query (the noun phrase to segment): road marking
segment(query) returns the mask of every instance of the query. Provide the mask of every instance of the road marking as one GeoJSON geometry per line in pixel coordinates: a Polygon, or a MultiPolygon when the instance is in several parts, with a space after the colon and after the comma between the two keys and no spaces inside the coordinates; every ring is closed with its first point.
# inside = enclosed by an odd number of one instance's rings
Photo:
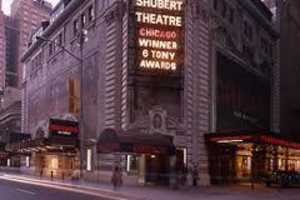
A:
{"type": "MultiPolygon", "coordinates": [[[[123,197],[119,197],[113,196],[106,194],[102,194],[97,192],[87,191],[83,189],[69,188],[66,187],[53,185],[49,184],[33,182],[34,181],[19,180],[15,178],[1,177],[0,178],[0,179],[8,181],[16,182],[26,184],[35,185],[41,187],[46,187],[61,190],[72,192],[80,193],[83,194],[90,195],[107,199],[114,200],[130,200],[128,199],[123,197]]],[[[16,189],[19,190],[21,192],[31,193],[31,195],[35,195],[35,193],[21,189],[16,189]]]]}
{"type": "Polygon", "coordinates": [[[37,194],[31,191],[18,188],[17,190],[16,188],[17,191],[28,194],[33,195],[37,194]]]}

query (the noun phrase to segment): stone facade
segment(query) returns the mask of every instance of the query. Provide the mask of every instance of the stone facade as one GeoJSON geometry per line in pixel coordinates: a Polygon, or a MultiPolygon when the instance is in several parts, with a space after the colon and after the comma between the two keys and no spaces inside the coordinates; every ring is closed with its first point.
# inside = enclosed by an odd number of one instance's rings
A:
{"type": "MultiPolygon", "coordinates": [[[[2,92],[5,84],[5,76],[6,54],[6,45],[5,28],[5,17],[3,11],[2,13],[2,8],[1,6],[0,9],[0,87],[2,92]]],[[[0,0],[0,7],[2,4],[2,2],[0,0]]]]}
{"type": "Polygon", "coordinates": [[[300,83],[298,67],[300,62],[299,55],[299,46],[294,41],[298,40],[300,28],[299,29],[300,17],[300,11],[299,13],[300,6],[299,1],[291,0],[286,0],[281,4],[280,8],[281,12],[280,19],[280,32],[281,36],[280,47],[280,60],[281,64],[280,69],[281,80],[280,89],[281,121],[280,120],[281,131],[286,134],[290,134],[298,140],[299,138],[298,133],[300,129],[299,122],[299,115],[298,111],[299,107],[298,103],[300,99],[300,95],[295,91],[300,83]]]}
{"type": "Polygon", "coordinates": [[[184,65],[180,76],[168,77],[142,76],[135,73],[136,38],[134,33],[136,28],[133,1],[122,0],[110,1],[91,1],[74,0],[64,7],[64,11],[58,15],[44,31],[41,36],[48,40],[60,42],[63,47],[71,52],[73,56],[60,48],[53,48],[53,43],[38,41],[32,43],[23,58],[26,68],[26,75],[24,91],[25,101],[24,130],[35,135],[38,129],[51,118],[58,117],[67,119],[70,115],[75,120],[83,119],[82,123],[83,133],[80,137],[81,143],[81,164],[85,177],[96,180],[102,175],[99,171],[103,162],[113,158],[108,156],[104,158],[97,155],[95,142],[103,130],[110,128],[120,131],[136,130],[144,134],[152,134],[157,133],[172,136],[176,147],[185,149],[188,169],[196,168],[198,172],[200,185],[206,185],[210,184],[208,158],[204,135],[217,130],[217,80],[217,51],[241,64],[242,68],[269,83],[270,79],[273,60],[270,51],[272,43],[276,38],[276,32],[271,28],[270,14],[265,6],[257,1],[215,1],[226,2],[226,10],[220,5],[215,8],[214,1],[192,0],[185,2],[184,45],[184,65]],[[81,80],[81,103],[83,111],[81,115],[69,105],[79,103],[71,98],[78,89],[70,87],[70,79],[74,82],[81,80]],[[92,150],[92,168],[87,170],[87,150],[92,150]],[[34,65],[38,57],[42,60],[38,66],[34,65]],[[245,37],[244,26],[246,20],[248,24],[245,37]],[[78,46],[79,39],[83,39],[84,45],[78,46]],[[253,37],[250,42],[248,37],[253,37]],[[265,48],[260,51],[255,50],[265,48]]]}
{"type": "MultiPolygon", "coordinates": [[[[248,74],[254,82],[259,82],[269,88],[260,93],[270,93],[270,96],[263,99],[265,107],[269,107],[269,111],[264,112],[265,118],[269,123],[259,127],[250,121],[259,121],[259,115],[254,113],[258,111],[252,108],[247,108],[251,102],[244,98],[246,90],[245,88],[238,92],[233,91],[233,102],[234,112],[241,110],[243,117],[236,115],[232,117],[232,123],[237,120],[240,125],[225,128],[236,131],[248,129],[257,129],[278,130],[278,119],[270,116],[278,115],[278,98],[274,99],[274,95],[277,95],[276,90],[272,89],[274,84],[273,80],[278,74],[278,63],[276,61],[277,56],[274,52],[278,34],[272,26],[272,14],[262,2],[258,1],[211,1],[210,7],[211,25],[211,49],[211,75],[212,79],[211,84],[212,89],[211,102],[212,102],[211,109],[211,131],[215,132],[216,130],[221,129],[217,124],[225,119],[218,119],[218,108],[221,102],[218,101],[218,88],[223,87],[220,84],[220,78],[217,74],[226,64],[222,67],[223,60],[219,60],[218,56],[221,55],[225,58],[231,60],[232,64],[238,65],[241,70],[248,74]]],[[[252,89],[253,94],[249,96],[261,96],[257,89],[252,89]]],[[[232,73],[236,73],[232,67],[227,69],[232,73]]],[[[257,103],[261,100],[253,100],[257,103]]],[[[238,85],[243,83],[234,83],[238,85]]],[[[247,85],[247,81],[244,83],[247,85]]]]}

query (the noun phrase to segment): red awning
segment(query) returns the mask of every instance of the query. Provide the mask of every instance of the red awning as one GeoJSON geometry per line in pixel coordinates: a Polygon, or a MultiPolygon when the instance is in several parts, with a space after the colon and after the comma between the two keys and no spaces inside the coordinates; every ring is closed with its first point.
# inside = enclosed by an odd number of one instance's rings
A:
{"type": "Polygon", "coordinates": [[[206,140],[207,142],[220,143],[229,143],[227,144],[234,143],[253,143],[266,144],[283,146],[295,149],[300,149],[300,143],[295,142],[288,138],[279,135],[268,133],[218,133],[213,133],[211,134],[206,134],[206,140]]]}
{"type": "Polygon", "coordinates": [[[137,130],[132,130],[124,132],[117,132],[112,129],[105,129],[101,134],[98,141],[97,149],[98,153],[112,153],[116,152],[133,153],[157,154],[173,154],[175,147],[173,143],[173,137],[159,134],[148,134],[142,133],[137,130]]]}

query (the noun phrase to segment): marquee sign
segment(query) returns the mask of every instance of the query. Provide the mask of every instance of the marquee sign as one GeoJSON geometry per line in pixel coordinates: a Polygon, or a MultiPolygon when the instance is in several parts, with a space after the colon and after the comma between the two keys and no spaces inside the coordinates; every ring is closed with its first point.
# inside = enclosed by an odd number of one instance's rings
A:
{"type": "Polygon", "coordinates": [[[55,136],[72,137],[77,138],[77,137],[79,134],[79,126],[77,122],[63,120],[55,119],[50,119],[49,127],[49,131],[51,135],[51,136],[55,136]]]}
{"type": "Polygon", "coordinates": [[[135,0],[136,33],[137,45],[137,65],[138,71],[147,72],[174,72],[179,71],[179,67],[182,66],[184,58],[184,0],[135,0]]]}

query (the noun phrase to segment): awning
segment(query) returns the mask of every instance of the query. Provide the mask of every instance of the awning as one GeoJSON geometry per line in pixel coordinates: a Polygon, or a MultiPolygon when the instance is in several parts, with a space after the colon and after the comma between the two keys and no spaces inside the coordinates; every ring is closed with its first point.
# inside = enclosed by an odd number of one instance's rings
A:
{"type": "Polygon", "coordinates": [[[0,159],[5,159],[9,158],[9,153],[5,151],[0,151],[0,159]]]}
{"type": "Polygon", "coordinates": [[[252,143],[263,144],[276,145],[283,146],[295,149],[300,149],[300,143],[294,141],[287,137],[280,135],[272,133],[259,133],[255,132],[249,133],[240,133],[234,132],[236,133],[209,133],[205,135],[206,139],[207,142],[214,143],[224,144],[237,143],[252,143]]]}
{"type": "Polygon", "coordinates": [[[124,132],[117,132],[113,129],[105,129],[101,134],[98,140],[97,149],[98,153],[114,153],[118,152],[122,153],[155,154],[174,154],[176,149],[173,143],[173,138],[170,136],[159,134],[148,134],[142,133],[138,130],[131,130],[124,132]]]}
{"type": "Polygon", "coordinates": [[[71,121],[58,119],[50,119],[49,121],[48,134],[45,134],[42,129],[38,129],[36,133],[34,138],[30,137],[21,141],[11,143],[6,146],[6,149],[11,152],[16,152],[21,153],[35,151],[62,151],[66,150],[75,151],[75,149],[79,147],[79,138],[78,140],[79,132],[79,127],[78,122],[71,121]]]}

